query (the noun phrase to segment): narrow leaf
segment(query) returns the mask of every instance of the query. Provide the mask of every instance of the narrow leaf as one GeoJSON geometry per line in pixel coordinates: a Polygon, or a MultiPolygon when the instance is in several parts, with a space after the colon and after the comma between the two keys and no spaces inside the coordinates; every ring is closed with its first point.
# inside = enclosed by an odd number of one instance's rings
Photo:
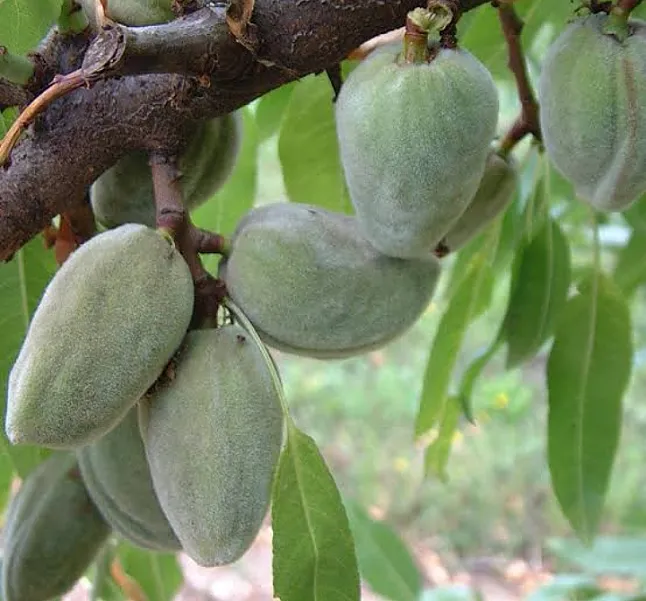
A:
{"type": "Polygon", "coordinates": [[[446,468],[452,444],[453,436],[457,428],[461,411],[461,405],[457,397],[450,397],[445,405],[439,421],[439,427],[437,436],[427,449],[425,455],[425,473],[434,475],[444,482],[448,481],[448,476],[446,472],[446,468]]]}
{"type": "Polygon", "coordinates": [[[592,577],[584,575],[559,574],[552,580],[539,588],[529,595],[526,601],[581,601],[595,598],[603,592],[592,577]]]}
{"type": "Polygon", "coordinates": [[[354,537],[361,576],[375,593],[393,601],[417,601],[421,592],[422,580],[421,575],[410,552],[394,530],[385,523],[372,520],[357,503],[347,504],[351,528],[354,537]]]}
{"type": "Polygon", "coordinates": [[[171,554],[153,552],[140,549],[124,542],[119,548],[119,557],[124,570],[143,590],[150,601],[172,601],[183,580],[183,576],[175,555],[171,554]]]}
{"type": "Polygon", "coordinates": [[[342,212],[351,212],[351,205],[345,183],[345,179],[339,155],[334,114],[333,92],[326,76],[309,76],[298,83],[293,91],[283,120],[279,138],[279,155],[287,194],[292,201],[317,205],[330,210],[342,212]]]}
{"type": "Polygon", "coordinates": [[[634,230],[628,242],[619,252],[617,258],[617,262],[613,274],[613,278],[626,297],[632,296],[640,285],[646,283],[646,262],[643,260],[646,255],[646,232],[639,230],[634,230]]]}
{"type": "MultiPolygon", "coordinates": [[[[36,307],[43,291],[54,272],[56,267],[52,254],[44,248],[42,238],[37,237],[20,250],[9,263],[0,264],[0,332],[0,374],[2,417],[6,412],[7,384],[8,376],[25,334],[31,315],[36,307]]],[[[47,452],[35,447],[18,445],[14,446],[9,443],[2,428],[1,443],[16,472],[23,478],[39,463],[47,452]]]]}
{"type": "Polygon", "coordinates": [[[560,559],[573,565],[578,569],[594,575],[609,575],[626,576],[642,580],[646,579],[646,563],[644,559],[646,555],[646,537],[616,536],[600,536],[595,539],[593,546],[584,546],[579,540],[558,538],[550,539],[547,545],[551,553],[560,559]]]}
{"type": "Polygon", "coordinates": [[[445,411],[452,374],[467,326],[490,304],[493,287],[493,277],[490,266],[480,256],[475,258],[452,298],[448,302],[448,307],[443,315],[433,342],[425,373],[419,411],[417,416],[415,429],[416,435],[420,436],[429,430],[438,422],[445,411]]]}
{"type": "Polygon", "coordinates": [[[549,416],[548,421],[548,455],[553,488],[562,510],[579,537],[588,543],[593,539],[599,523],[619,438],[622,413],[622,398],[630,376],[633,353],[630,314],[626,304],[613,282],[597,271],[593,271],[580,285],[578,293],[568,302],[559,324],[547,366],[549,416]]]}
{"type": "Polygon", "coordinates": [[[565,305],[570,281],[570,257],[567,242],[556,222],[549,220],[542,227],[521,251],[512,281],[510,298],[501,334],[508,347],[507,362],[508,367],[513,367],[534,356],[543,344],[552,333],[554,325],[565,305]]]}
{"type": "Polygon", "coordinates": [[[358,601],[360,597],[359,578],[353,540],[345,510],[335,483],[313,439],[301,432],[290,421],[287,442],[280,457],[274,484],[272,504],[274,596],[284,601],[358,601]]]}

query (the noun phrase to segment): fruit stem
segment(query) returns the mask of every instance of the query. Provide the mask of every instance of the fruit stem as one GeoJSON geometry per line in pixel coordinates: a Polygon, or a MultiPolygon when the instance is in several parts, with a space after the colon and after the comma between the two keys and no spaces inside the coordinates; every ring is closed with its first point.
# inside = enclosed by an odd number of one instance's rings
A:
{"type": "Polygon", "coordinates": [[[176,156],[154,153],[149,157],[153,183],[156,212],[156,224],[158,228],[168,231],[174,239],[176,247],[186,261],[193,279],[195,288],[195,299],[194,310],[190,328],[205,327],[216,322],[218,311],[226,290],[223,282],[213,277],[205,268],[198,253],[221,253],[226,251],[229,245],[224,237],[195,227],[182,203],[182,194],[178,176],[179,172],[176,156]]]}
{"type": "Polygon", "coordinates": [[[419,7],[411,11],[407,15],[404,37],[403,63],[408,64],[417,64],[428,63],[433,55],[429,47],[428,41],[429,33],[440,32],[451,23],[454,14],[442,0],[431,0],[427,9],[419,7]]]}
{"type": "Polygon", "coordinates": [[[624,42],[629,34],[629,30],[628,21],[629,13],[617,5],[612,9],[604,26],[604,33],[614,36],[619,42],[624,42]]]}

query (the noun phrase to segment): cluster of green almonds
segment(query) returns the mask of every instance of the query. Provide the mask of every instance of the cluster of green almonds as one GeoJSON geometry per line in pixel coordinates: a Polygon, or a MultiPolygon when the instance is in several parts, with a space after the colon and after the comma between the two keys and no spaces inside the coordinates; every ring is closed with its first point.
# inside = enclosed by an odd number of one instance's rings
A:
{"type": "MultiPolygon", "coordinates": [[[[215,566],[235,562],[250,546],[268,509],[274,472],[284,439],[280,386],[255,335],[232,319],[215,328],[189,329],[194,307],[194,284],[186,262],[167,233],[156,230],[151,176],[144,156],[131,152],[93,184],[90,197],[98,220],[107,228],[73,253],[50,282],[38,306],[9,378],[5,431],[11,442],[55,449],[54,455],[29,476],[9,508],[2,581],[5,601],[44,601],[72,587],[111,531],[146,550],[184,551],[200,565],[215,566]]],[[[303,204],[279,203],[253,209],[239,222],[219,271],[229,294],[265,344],[286,352],[323,359],[346,358],[378,348],[407,332],[429,305],[440,274],[437,247],[455,251],[508,206],[517,187],[514,164],[491,149],[498,109],[495,87],[483,65],[463,50],[438,50],[428,62],[410,64],[400,59],[400,48],[387,47],[369,58],[350,75],[337,104],[339,144],[356,216],[346,216],[303,204]]],[[[235,160],[241,134],[239,117],[230,114],[200,127],[182,155],[182,190],[189,209],[205,201],[225,180],[235,160]]]]}
{"type": "Polygon", "coordinates": [[[646,96],[646,22],[600,13],[575,19],[567,26],[548,51],[544,62],[539,84],[540,123],[546,150],[556,169],[573,184],[578,197],[599,211],[623,211],[646,192],[646,113],[644,103],[646,96]]]}

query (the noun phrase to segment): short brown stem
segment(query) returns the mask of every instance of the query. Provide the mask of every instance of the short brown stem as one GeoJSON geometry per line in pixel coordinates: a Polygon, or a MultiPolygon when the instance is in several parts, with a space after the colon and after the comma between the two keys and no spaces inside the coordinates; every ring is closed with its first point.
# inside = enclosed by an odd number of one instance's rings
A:
{"type": "Polygon", "coordinates": [[[215,326],[219,306],[224,294],[223,283],[213,277],[204,267],[199,256],[199,252],[223,252],[226,247],[225,239],[221,236],[196,228],[191,221],[190,217],[184,207],[181,188],[179,184],[179,171],[176,156],[159,153],[150,155],[150,164],[153,182],[156,211],[156,226],[170,232],[179,251],[187,263],[195,285],[195,302],[191,328],[215,326]]]}
{"type": "Polygon", "coordinates": [[[508,49],[508,66],[515,78],[521,107],[521,114],[505,136],[501,144],[501,151],[506,154],[526,135],[530,134],[540,141],[541,135],[539,117],[539,106],[534,95],[527,71],[521,40],[521,35],[523,23],[516,13],[512,5],[500,2],[493,2],[498,9],[499,18],[508,49]]]}

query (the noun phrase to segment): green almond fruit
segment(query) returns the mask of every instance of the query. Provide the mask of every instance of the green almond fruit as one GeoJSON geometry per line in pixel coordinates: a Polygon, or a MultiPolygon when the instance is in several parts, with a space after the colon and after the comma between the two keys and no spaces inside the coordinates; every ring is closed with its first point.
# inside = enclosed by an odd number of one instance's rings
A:
{"type": "Polygon", "coordinates": [[[442,239],[440,246],[443,253],[454,252],[463,246],[478,234],[497,217],[503,213],[514,199],[518,184],[518,176],[516,168],[511,158],[504,158],[492,150],[487,160],[484,174],[474,198],[473,198],[465,211],[442,239]]]}
{"type": "Polygon", "coordinates": [[[91,442],[111,430],[157,379],[184,337],[192,315],[194,290],[191,274],[183,258],[165,236],[143,225],[129,224],[97,235],[72,254],[50,282],[34,314],[25,339],[8,379],[8,397],[5,430],[10,442],[34,444],[54,448],[75,448],[91,442]]]}
{"type": "Polygon", "coordinates": [[[355,218],[304,204],[278,203],[253,209],[241,221],[232,239],[230,255],[223,261],[220,273],[231,297],[252,323],[265,343],[278,349],[297,354],[325,359],[342,358],[367,352],[385,345],[405,332],[414,324],[429,304],[440,273],[439,263],[429,252],[424,259],[405,260],[382,255],[364,237],[355,218]]]}
{"type": "Polygon", "coordinates": [[[138,424],[138,410],[135,406],[113,430],[95,442],[78,450],[77,456],[82,475],[91,498],[106,520],[116,532],[134,544],[143,548],[160,551],[176,551],[181,549],[181,545],[169,524],[160,506],[153,485],[138,424]]]}
{"type": "Polygon", "coordinates": [[[367,239],[382,253],[399,258],[424,257],[435,248],[466,208],[476,192],[496,129],[498,114],[498,98],[496,86],[489,72],[474,56],[464,50],[441,49],[430,63],[406,64],[400,60],[401,43],[384,47],[372,54],[349,75],[337,100],[335,112],[340,155],[350,196],[361,228],[367,239]]]}
{"type": "Polygon", "coordinates": [[[646,191],[646,21],[629,20],[622,35],[612,28],[612,22],[607,14],[594,14],[571,22],[552,45],[546,54],[539,82],[540,122],[546,151],[555,168],[573,184],[578,197],[599,211],[623,211],[646,191]]]}
{"type": "MultiPolygon", "coordinates": [[[[160,24],[173,20],[175,16],[171,8],[173,0],[107,0],[106,7],[106,16],[116,22],[131,26],[142,26],[160,24]]],[[[81,6],[88,17],[89,22],[97,29],[100,25],[97,20],[96,9],[96,0],[76,0],[81,6]]]]}
{"type": "MultiPolygon", "coordinates": [[[[180,158],[180,185],[185,206],[190,211],[207,201],[221,188],[232,172],[239,153],[242,137],[242,119],[240,113],[233,113],[199,124],[180,158]]],[[[97,221],[107,229],[127,223],[137,223],[155,227],[155,209],[152,177],[147,154],[143,151],[132,151],[123,157],[95,181],[90,190],[91,204],[97,221]]]]}
{"type": "Polygon", "coordinates": [[[3,532],[2,588],[4,601],[45,601],[66,593],[85,572],[110,534],[110,528],[92,502],[85,487],[73,454],[61,453],[49,457],[26,478],[17,494],[9,506],[3,532]]]}
{"type": "Polygon", "coordinates": [[[282,445],[283,419],[280,401],[271,373],[259,349],[239,325],[227,325],[218,329],[190,331],[177,361],[174,379],[140,402],[140,425],[154,485],[161,505],[185,552],[201,566],[227,565],[241,557],[256,537],[269,505],[273,476],[282,445]]]}

